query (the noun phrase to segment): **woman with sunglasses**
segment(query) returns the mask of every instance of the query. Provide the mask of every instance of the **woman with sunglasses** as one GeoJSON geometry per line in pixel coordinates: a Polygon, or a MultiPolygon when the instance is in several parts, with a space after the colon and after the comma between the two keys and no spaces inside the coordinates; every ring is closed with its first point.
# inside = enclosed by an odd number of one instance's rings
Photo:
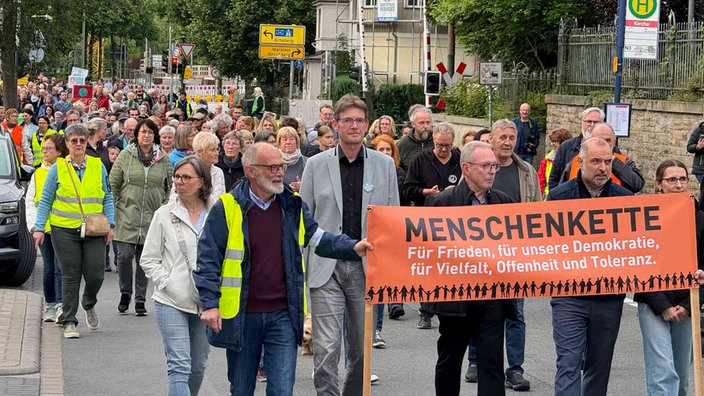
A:
{"type": "MultiPolygon", "coordinates": [[[[634,301],[638,302],[637,314],[642,335],[647,391],[648,395],[687,395],[691,365],[692,353],[691,310],[699,307],[691,307],[689,289],[657,292],[634,293],[634,301]]],[[[665,160],[656,168],[656,192],[664,194],[686,192],[689,180],[687,167],[679,160],[665,160]]],[[[695,208],[695,215],[698,269],[704,268],[704,213],[695,208]]]]}
{"type": "Polygon", "coordinates": [[[78,309],[81,278],[85,279],[85,283],[81,303],[85,316],[86,325],[92,330],[99,328],[99,319],[94,309],[104,277],[104,246],[111,243],[114,236],[114,205],[106,168],[99,159],[85,155],[88,138],[88,129],[79,123],[66,127],[65,138],[68,143],[69,155],[58,160],[51,168],[46,178],[37,210],[37,217],[34,227],[35,247],[44,243],[46,225],[50,223],[53,245],[62,247],[54,250],[61,269],[62,279],[62,302],[63,316],[56,322],[64,325],[63,336],[68,339],[78,338],[76,313],[78,309]],[[85,236],[82,214],[103,213],[112,227],[106,236],[85,236]]]}
{"type": "Polygon", "coordinates": [[[202,159],[192,155],[184,158],[177,163],[173,175],[175,197],[155,212],[148,231],[140,264],[148,278],[154,282],[155,317],[162,337],[166,357],[169,388],[168,395],[197,395],[203,379],[209,348],[206,336],[206,325],[198,318],[201,310],[199,296],[192,279],[191,272],[195,269],[197,241],[210,208],[215,202],[212,192],[211,176],[208,167],[202,159]]]}

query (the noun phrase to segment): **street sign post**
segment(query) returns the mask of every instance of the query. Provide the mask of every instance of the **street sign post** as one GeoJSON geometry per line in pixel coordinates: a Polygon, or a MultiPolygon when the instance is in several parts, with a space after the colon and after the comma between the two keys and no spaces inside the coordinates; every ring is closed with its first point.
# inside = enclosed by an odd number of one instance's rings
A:
{"type": "Polygon", "coordinates": [[[259,58],[264,59],[282,59],[286,60],[299,59],[303,59],[305,54],[304,47],[300,46],[282,46],[260,45],[259,48],[259,58]]]}
{"type": "Polygon", "coordinates": [[[305,26],[289,25],[277,25],[261,24],[259,34],[259,44],[291,45],[302,46],[305,44],[305,26]]]}
{"type": "Polygon", "coordinates": [[[184,44],[186,43],[178,45],[181,51],[181,52],[185,58],[189,58],[191,54],[195,47],[195,44],[184,44]]]}

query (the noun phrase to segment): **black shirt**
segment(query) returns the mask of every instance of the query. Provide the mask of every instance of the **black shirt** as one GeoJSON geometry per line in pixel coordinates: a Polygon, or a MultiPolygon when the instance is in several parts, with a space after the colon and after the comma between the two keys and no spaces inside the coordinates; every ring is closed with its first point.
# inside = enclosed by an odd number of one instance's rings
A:
{"type": "Polygon", "coordinates": [[[347,158],[339,146],[337,147],[340,164],[341,187],[343,200],[342,217],[342,232],[351,238],[357,240],[361,240],[362,206],[362,202],[364,171],[364,151],[361,146],[355,158],[351,163],[347,158]]]}
{"type": "Polygon", "coordinates": [[[518,167],[516,161],[512,161],[510,165],[500,168],[496,174],[492,188],[503,192],[513,199],[516,202],[521,202],[520,189],[520,184],[518,172],[518,167]]]}

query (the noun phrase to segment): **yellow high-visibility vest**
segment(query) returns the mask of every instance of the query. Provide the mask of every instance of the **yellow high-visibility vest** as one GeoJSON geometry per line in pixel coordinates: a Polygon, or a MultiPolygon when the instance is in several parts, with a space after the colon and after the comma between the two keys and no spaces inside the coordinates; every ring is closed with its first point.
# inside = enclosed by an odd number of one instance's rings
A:
{"type": "MultiPolygon", "coordinates": [[[[46,178],[49,172],[49,170],[43,167],[38,167],[33,174],[34,175],[35,189],[34,199],[33,200],[35,207],[38,207],[39,202],[41,198],[41,195],[46,178]]],[[[44,230],[45,234],[50,232],[50,225],[48,221],[45,225],[44,230]]]]}
{"type": "Polygon", "coordinates": [[[103,199],[105,195],[102,182],[102,163],[100,159],[88,156],[85,157],[87,166],[82,181],[78,176],[68,156],[57,161],[58,186],[49,217],[49,223],[53,226],[68,228],[79,228],[83,221],[79,205],[79,200],[74,189],[74,185],[71,179],[72,176],[81,199],[84,214],[90,214],[103,213],[103,199]]]}
{"type": "MultiPolygon", "coordinates": [[[[244,235],[242,231],[242,221],[243,217],[241,207],[232,194],[226,193],[220,196],[223,205],[228,228],[228,241],[222,267],[219,306],[220,313],[223,319],[232,319],[240,312],[240,305],[241,289],[243,281],[242,276],[242,262],[245,248],[244,243],[244,235]]],[[[302,209],[299,223],[298,242],[301,254],[301,263],[304,281],[303,288],[303,299],[304,315],[307,314],[305,267],[303,255],[305,232],[302,209]]]]}
{"type": "MultiPolygon", "coordinates": [[[[37,133],[34,133],[32,137],[33,162],[34,167],[38,167],[42,164],[43,156],[43,139],[41,144],[38,139],[37,133]]],[[[56,131],[52,129],[48,129],[45,133],[43,137],[44,138],[56,132],[56,131]]]]}

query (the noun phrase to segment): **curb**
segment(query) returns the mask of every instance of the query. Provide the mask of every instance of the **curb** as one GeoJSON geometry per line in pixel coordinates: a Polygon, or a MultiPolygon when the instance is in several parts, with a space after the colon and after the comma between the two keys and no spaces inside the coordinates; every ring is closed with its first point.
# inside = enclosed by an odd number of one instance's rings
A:
{"type": "Polygon", "coordinates": [[[8,330],[6,339],[0,341],[0,376],[33,374],[39,372],[40,366],[41,328],[42,297],[35,293],[17,290],[0,289],[0,318],[5,324],[0,326],[8,330]]]}

